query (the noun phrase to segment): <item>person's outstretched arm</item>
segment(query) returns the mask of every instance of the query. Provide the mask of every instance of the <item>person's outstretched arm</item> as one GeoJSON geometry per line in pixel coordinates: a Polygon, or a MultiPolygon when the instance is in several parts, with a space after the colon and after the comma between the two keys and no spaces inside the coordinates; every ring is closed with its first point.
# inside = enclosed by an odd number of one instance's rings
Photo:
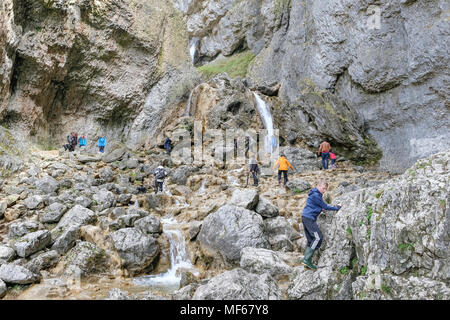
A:
{"type": "Polygon", "coordinates": [[[338,206],[334,207],[335,206],[331,206],[325,203],[321,197],[318,196],[313,198],[313,204],[319,206],[324,210],[328,210],[337,211],[342,207],[338,206]]]}

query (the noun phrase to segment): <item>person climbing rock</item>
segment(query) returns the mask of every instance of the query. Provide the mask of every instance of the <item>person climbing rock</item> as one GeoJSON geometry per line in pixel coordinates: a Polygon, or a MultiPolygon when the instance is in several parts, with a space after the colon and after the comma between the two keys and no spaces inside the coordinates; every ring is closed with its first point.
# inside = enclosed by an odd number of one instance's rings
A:
{"type": "Polygon", "coordinates": [[[99,152],[103,153],[104,151],[105,146],[106,148],[106,138],[103,136],[101,136],[98,141],[99,152]]]}
{"type": "Polygon", "coordinates": [[[158,190],[159,189],[162,193],[163,189],[163,184],[164,180],[167,175],[167,171],[165,170],[163,166],[159,166],[154,170],[155,182],[155,194],[157,194],[158,190]]]}
{"type": "Polygon", "coordinates": [[[278,164],[278,183],[280,186],[281,180],[281,176],[283,173],[284,183],[284,187],[288,181],[287,174],[289,168],[294,169],[287,159],[286,158],[284,154],[281,154],[280,158],[278,159],[274,165],[273,169],[275,169],[278,164]]]}
{"type": "Polygon", "coordinates": [[[312,264],[311,260],[315,251],[319,249],[322,243],[323,236],[316,222],[318,215],[323,211],[328,210],[339,211],[342,205],[330,206],[323,201],[322,197],[329,187],[327,181],[322,179],[318,181],[316,188],[313,188],[308,194],[305,206],[302,213],[302,221],[307,239],[307,245],[304,257],[304,259],[300,262],[307,267],[313,269],[317,269],[317,267],[312,264]]]}
{"type": "Polygon", "coordinates": [[[85,135],[83,133],[80,138],[79,137],[78,142],[79,148],[84,147],[86,147],[87,144],[85,135]]]}
{"type": "MultiPolygon", "coordinates": [[[[253,182],[253,186],[258,186],[258,179],[257,175],[259,172],[258,162],[257,161],[255,156],[253,155],[251,155],[250,160],[250,166],[249,170],[252,175],[254,183],[253,182]]],[[[247,185],[248,183],[248,178],[247,180],[247,185]]]]}
{"type": "Polygon", "coordinates": [[[321,155],[322,159],[322,168],[324,169],[328,169],[329,152],[331,148],[330,144],[326,141],[323,141],[320,145],[318,151],[318,155],[321,155]]]}
{"type": "Polygon", "coordinates": [[[165,140],[164,145],[165,150],[166,148],[166,152],[169,156],[172,150],[172,142],[170,138],[171,137],[167,137],[165,140]]]}

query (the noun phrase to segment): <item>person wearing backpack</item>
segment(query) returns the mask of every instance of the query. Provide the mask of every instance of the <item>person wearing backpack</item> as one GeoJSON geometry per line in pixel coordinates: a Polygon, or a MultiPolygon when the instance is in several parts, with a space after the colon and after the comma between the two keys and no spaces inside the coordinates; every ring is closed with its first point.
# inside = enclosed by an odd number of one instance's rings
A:
{"type": "Polygon", "coordinates": [[[103,153],[104,151],[104,149],[106,145],[106,138],[103,136],[99,138],[98,142],[99,152],[103,153]]]}
{"type": "Polygon", "coordinates": [[[167,175],[167,171],[165,170],[163,166],[159,166],[154,170],[155,182],[155,194],[157,194],[158,190],[159,189],[162,193],[163,189],[163,184],[164,180],[167,175]]]}
{"type": "MultiPolygon", "coordinates": [[[[252,175],[254,183],[253,186],[258,186],[258,179],[257,175],[259,172],[258,162],[257,161],[255,156],[251,155],[250,162],[250,166],[249,170],[252,175]]],[[[248,180],[247,178],[247,182],[248,184],[248,180]]]]}

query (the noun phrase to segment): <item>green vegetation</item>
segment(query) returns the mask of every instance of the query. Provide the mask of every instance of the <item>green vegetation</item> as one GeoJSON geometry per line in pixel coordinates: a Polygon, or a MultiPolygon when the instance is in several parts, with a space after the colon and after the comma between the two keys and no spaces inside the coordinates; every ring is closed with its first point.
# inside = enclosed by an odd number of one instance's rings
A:
{"type": "Polygon", "coordinates": [[[366,210],[367,216],[367,220],[369,225],[370,223],[370,221],[373,214],[373,208],[370,206],[368,206],[366,210]]]}
{"type": "Polygon", "coordinates": [[[446,208],[446,201],[444,200],[439,200],[439,205],[441,209],[445,210],[446,208]]]}
{"type": "Polygon", "coordinates": [[[412,243],[402,243],[398,245],[398,249],[403,252],[403,251],[408,250],[409,250],[413,251],[414,249],[414,244],[412,243]]]}
{"type": "Polygon", "coordinates": [[[350,227],[347,228],[347,233],[350,235],[352,235],[352,231],[350,227]]]}
{"type": "Polygon", "coordinates": [[[238,53],[226,58],[218,60],[197,68],[199,72],[209,78],[214,76],[220,73],[227,73],[231,78],[240,77],[246,77],[248,67],[255,57],[255,55],[250,51],[246,51],[244,52],[238,53]]]}
{"type": "Polygon", "coordinates": [[[348,268],[345,266],[341,268],[340,271],[341,274],[346,275],[348,271],[348,268]]]}
{"type": "Polygon", "coordinates": [[[381,190],[381,191],[375,194],[375,197],[378,199],[383,195],[384,191],[385,190],[381,190]]]}
{"type": "Polygon", "coordinates": [[[381,285],[381,290],[386,293],[389,294],[392,290],[392,288],[384,284],[381,285]]]}
{"type": "Polygon", "coordinates": [[[361,269],[361,276],[365,276],[365,275],[367,271],[367,266],[363,266],[361,269]]]}

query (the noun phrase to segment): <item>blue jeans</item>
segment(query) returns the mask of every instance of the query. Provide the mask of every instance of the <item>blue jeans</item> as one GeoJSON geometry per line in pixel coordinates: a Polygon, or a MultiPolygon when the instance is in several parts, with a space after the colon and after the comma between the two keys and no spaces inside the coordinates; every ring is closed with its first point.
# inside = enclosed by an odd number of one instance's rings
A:
{"type": "Polygon", "coordinates": [[[323,169],[328,169],[329,152],[322,152],[321,157],[322,155],[322,163],[323,169]]]}
{"type": "Polygon", "coordinates": [[[100,151],[99,149],[99,151],[103,153],[104,151],[105,146],[99,146],[100,151]]]}
{"type": "Polygon", "coordinates": [[[304,227],[304,231],[307,239],[307,246],[315,250],[319,249],[322,243],[323,237],[323,236],[317,224],[314,220],[302,216],[302,222],[304,227]]]}

